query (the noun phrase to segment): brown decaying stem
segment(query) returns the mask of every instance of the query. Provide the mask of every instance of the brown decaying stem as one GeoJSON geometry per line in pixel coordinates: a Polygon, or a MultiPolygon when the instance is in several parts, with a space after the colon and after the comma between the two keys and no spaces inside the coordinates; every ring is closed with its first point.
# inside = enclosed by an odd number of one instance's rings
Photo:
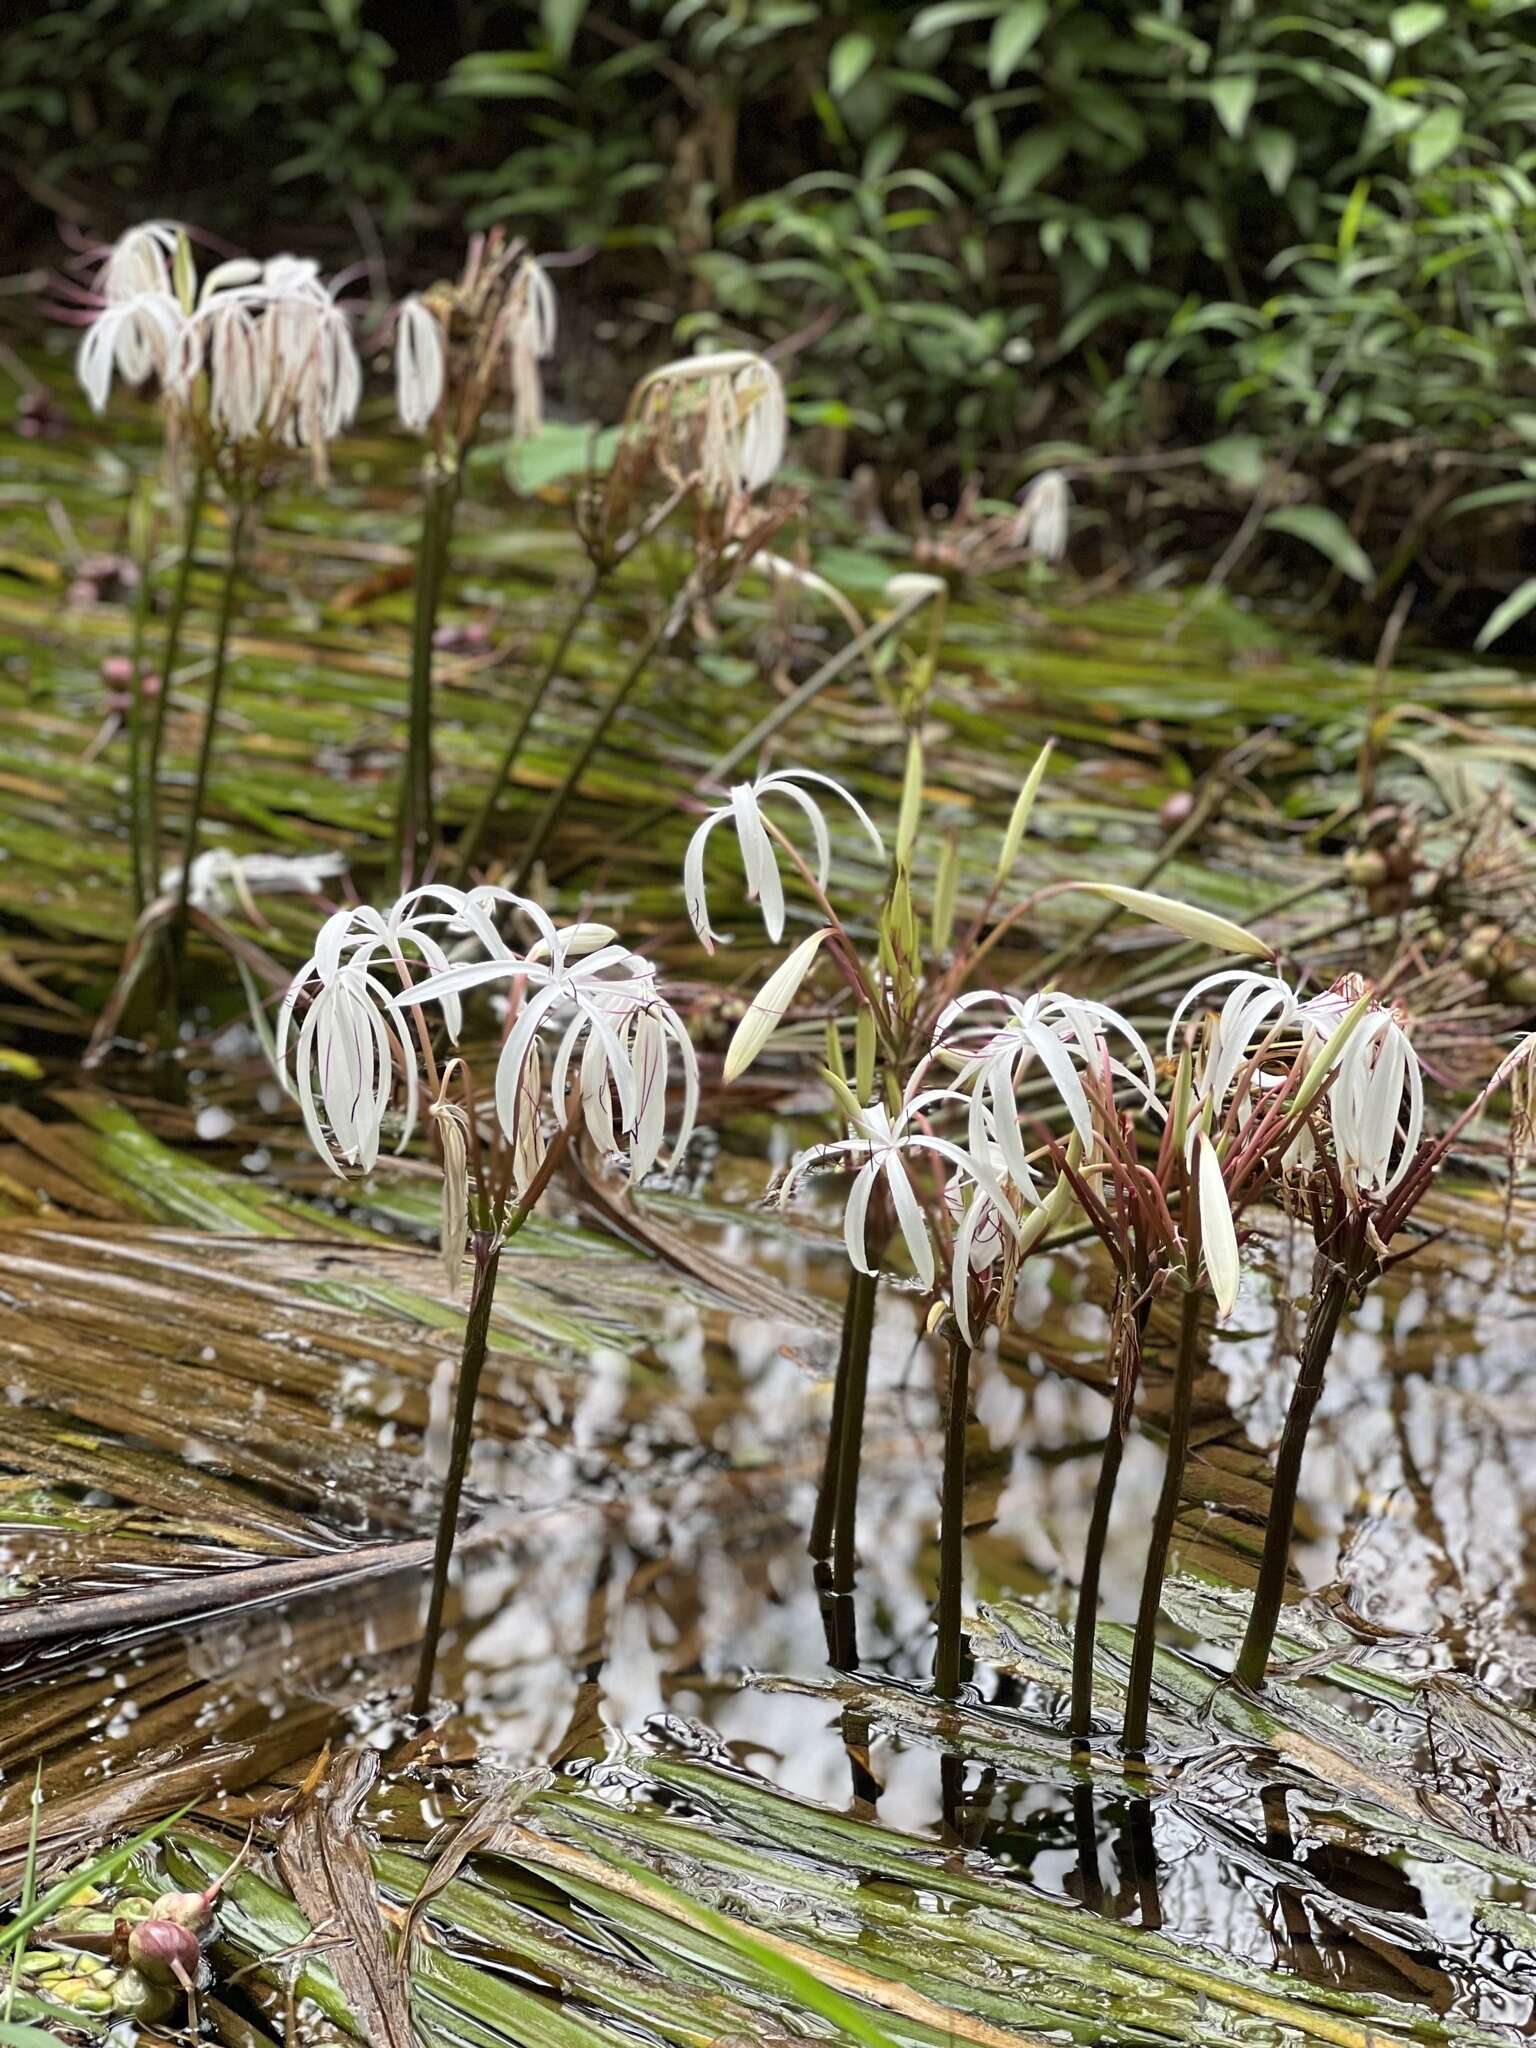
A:
{"type": "Polygon", "coordinates": [[[1122,1746],[1131,1755],[1145,1750],[1158,1617],[1168,1555],[1179,1504],[1189,1441],[1193,1390],[1199,1354],[1199,1338],[1204,1295],[1200,1288],[1188,1287],[1184,1294],[1174,1378],[1168,1444],[1162,1486],[1151,1532],[1139,1606],[1127,1690],[1122,1746]]]}

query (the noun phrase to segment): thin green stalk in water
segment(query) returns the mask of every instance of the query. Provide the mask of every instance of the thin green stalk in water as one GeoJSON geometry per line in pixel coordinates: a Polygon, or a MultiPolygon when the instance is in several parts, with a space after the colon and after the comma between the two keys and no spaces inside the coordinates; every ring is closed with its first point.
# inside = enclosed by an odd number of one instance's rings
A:
{"type": "Polygon", "coordinates": [[[807,1547],[812,1558],[823,1561],[831,1557],[837,1505],[837,1477],[841,1443],[847,1420],[849,1386],[855,1342],[862,1346],[863,1360],[858,1370],[861,1385],[867,1381],[868,1353],[873,1326],[874,1301],[878,1283],[878,1276],[854,1270],[844,1302],[840,1346],[824,1464],[807,1547]]]}
{"type": "Polygon", "coordinates": [[[876,1277],[859,1273],[857,1279],[867,1284],[859,1290],[857,1317],[851,1332],[841,1427],[828,1449],[833,1471],[832,1520],[832,1584],[836,1593],[851,1594],[856,1574],[857,1508],[864,1422],[877,1289],[876,1277]]]}
{"type": "Polygon", "coordinates": [[[964,1507],[971,1348],[955,1333],[951,1335],[946,1401],[940,1536],[940,1558],[935,1669],[935,1689],[939,1697],[951,1701],[959,1695],[963,1661],[962,1608],[964,1507]]]}
{"type": "Polygon", "coordinates": [[[1127,1344],[1117,1372],[1109,1429],[1104,1444],[1086,1540],[1074,1627],[1072,1681],[1069,1731],[1075,1748],[1087,1744],[1093,1726],[1093,1669],[1102,1563],[1125,1445],[1131,1423],[1141,1364],[1141,1351],[1151,1299],[1144,1288],[1137,1306],[1126,1324],[1127,1344]]]}
{"type": "Polygon", "coordinates": [[[131,877],[135,918],[141,915],[151,895],[158,892],[158,874],[153,872],[152,851],[147,843],[148,815],[144,782],[146,743],[143,688],[144,656],[152,587],[154,512],[151,486],[143,485],[135,497],[129,521],[139,577],[135,598],[129,659],[128,746],[128,793],[131,877]]]}
{"type": "Polygon", "coordinates": [[[1122,1747],[1131,1755],[1142,1755],[1146,1743],[1158,1619],[1169,1551],[1180,1500],[1189,1444],[1193,1391],[1200,1350],[1200,1333],[1204,1294],[1191,1286],[1184,1293],[1174,1377],[1168,1443],[1163,1480],[1148,1548],[1129,1673],[1122,1747]]]}
{"type": "Polygon", "coordinates": [[[167,711],[175,679],[184,623],[189,604],[190,585],[202,515],[207,498],[208,470],[200,464],[194,473],[188,496],[181,551],[178,559],[159,672],[161,686],[152,706],[143,771],[147,824],[147,888],[150,895],[158,894],[162,869],[163,831],[160,792],[160,771],[167,711]]]}
{"type": "Polygon", "coordinates": [[[469,1455],[478,1390],[488,1346],[488,1336],[502,1245],[490,1231],[478,1231],[472,1239],[474,1277],[455,1392],[448,1468],[439,1516],[429,1602],[412,1701],[412,1712],[423,1716],[429,1707],[464,1477],[469,1455]]]}
{"type": "Polygon", "coordinates": [[[532,687],[491,784],[476,815],[456,846],[451,878],[462,885],[472,869],[504,795],[509,786],[526,737],[550,687],[560,670],[571,644],[601,586],[604,571],[594,565],[577,596],[551,652],[532,687]]]}
{"type": "Polygon", "coordinates": [[[559,786],[551,794],[525,842],[519,866],[509,886],[514,893],[522,892],[569,800],[611,726],[662,645],[679,631],[687,615],[686,603],[681,598],[668,609],[642,643],[626,673],[617,685],[559,786]]]}
{"type": "Polygon", "coordinates": [[[1255,1691],[1261,1686],[1270,1659],[1285,1592],[1303,1458],[1312,1419],[1323,1387],[1326,1368],[1347,1303],[1361,1280],[1368,1251],[1362,1230],[1352,1228],[1348,1245],[1318,1254],[1319,1277],[1306,1327],[1297,1376],[1280,1443],[1253,1606],[1235,1666],[1237,1681],[1255,1691]]]}
{"type": "Polygon", "coordinates": [[[452,527],[460,488],[459,470],[430,466],[424,479],[422,520],[416,558],[408,697],[407,747],[402,773],[397,830],[397,849],[402,889],[422,879],[432,852],[434,833],[433,767],[433,672],[434,640],[449,563],[452,527]]]}
{"type": "MultiPolygon", "coordinates": [[[[36,1765],[23,1876],[23,1887],[17,1911],[24,1915],[31,1909],[35,1901],[39,1834],[42,1805],[42,1765],[40,1759],[36,1765]]],[[[22,1950],[18,1947],[12,1959],[3,2010],[3,2021],[7,2026],[11,2023],[19,1983],[22,1950]]]]}
{"type": "Polygon", "coordinates": [[[170,929],[170,977],[173,994],[179,987],[185,950],[193,866],[197,856],[209,775],[227,666],[228,646],[233,621],[246,532],[253,499],[245,493],[234,504],[206,709],[184,837],[177,901],[170,929]]]}

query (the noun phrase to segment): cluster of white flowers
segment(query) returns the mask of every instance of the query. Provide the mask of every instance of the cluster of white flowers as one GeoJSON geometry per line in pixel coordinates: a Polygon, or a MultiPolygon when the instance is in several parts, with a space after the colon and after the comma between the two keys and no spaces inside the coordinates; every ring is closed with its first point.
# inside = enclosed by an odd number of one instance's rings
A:
{"type": "MultiPolygon", "coordinates": [[[[853,1169],[844,1216],[844,1237],[853,1266],[870,1273],[878,1251],[865,1240],[870,1200],[882,1184],[918,1282],[932,1290],[937,1268],[933,1216],[948,1212],[952,1258],[947,1294],[963,1339],[973,1341],[972,1286],[1041,1235],[1047,1209],[1067,1191],[1060,1146],[1043,1138],[1031,1149],[1019,1094],[1026,1085],[1043,1088],[1065,1114],[1071,1134],[1070,1170],[1091,1180],[1101,1169],[1105,1109],[1126,1094],[1132,1114],[1162,1129],[1170,1113],[1150,1049],[1129,1021],[1111,1007],[1056,991],[1031,994],[981,989],[957,997],[938,1017],[931,1043],[900,1100],[863,1105],[847,1100],[847,1136],[797,1158],[779,1186],[781,1201],[819,1168],[853,1169]],[[935,1127],[947,1118],[964,1127],[964,1142],[935,1127]],[[930,1085],[934,1066],[948,1070],[951,1086],[930,1085]]],[[[1281,1066],[1293,1072],[1295,1059],[1315,1062],[1330,1081],[1316,1116],[1291,1135],[1283,1163],[1294,1174],[1322,1164],[1311,1123],[1325,1131],[1326,1159],[1352,1203],[1367,1206],[1389,1195],[1412,1166],[1423,1134],[1423,1077],[1402,1019],[1351,978],[1306,998],[1276,976],[1232,970],[1198,980],[1175,1009],[1166,1047],[1170,1062],[1187,1036],[1192,1054],[1184,1156],[1198,1228],[1201,1270],[1223,1315],[1231,1312],[1240,1284],[1238,1241],[1223,1172],[1234,1132],[1263,1113],[1281,1066]],[[1194,1033],[1190,1015],[1219,997],[1219,1009],[1194,1033]]],[[[882,853],[880,835],[850,791],[823,775],[785,770],[736,787],[697,827],[684,860],[684,894],[688,915],[706,948],[722,942],[708,920],[704,852],[713,829],[729,818],[741,853],[748,899],[757,901],[770,939],[782,937],[786,913],[780,859],[789,859],[824,902],[831,854],[827,818],[808,785],[832,793],[882,853]],[[807,820],[816,852],[812,870],[763,806],[787,797],[807,820]]],[[[743,1022],[748,1054],[727,1061],[727,1077],[742,1070],[770,1038],[832,927],[821,927],[778,968],[743,1022]]]]}
{"type": "Polygon", "coordinates": [[[326,448],[353,420],[362,394],[362,373],[349,321],[312,261],[285,254],[260,263],[243,258],[221,263],[197,281],[186,231],[159,221],[133,229],[112,248],[98,279],[103,305],[82,339],[77,362],[79,378],[95,411],[106,408],[114,373],[135,386],[155,376],[171,403],[190,403],[195,388],[206,379],[206,417],[211,430],[227,444],[272,441],[306,449],[322,465],[326,448]]]}
{"type": "Polygon", "coordinates": [[[590,922],[558,927],[537,903],[489,885],[466,891],[425,884],[383,911],[362,904],[328,918],[283,1002],[277,1033],[277,1058],[286,1078],[296,1019],[303,1008],[293,1056],[295,1090],[312,1143],[335,1173],[373,1168],[392,1114],[400,1117],[396,1150],[404,1150],[414,1126],[430,1039],[421,1013],[432,1005],[455,1044],[462,1027],[461,996],[470,989],[504,984],[511,1007],[493,1089],[495,1118],[511,1150],[513,1193],[524,1194],[543,1157],[541,1040],[554,1040],[548,1100],[558,1123],[574,1071],[583,1124],[604,1157],[624,1155],[635,1179],[657,1165],[665,1138],[668,1082],[680,1070],[684,1103],[669,1161],[675,1165],[689,1144],[698,1106],[698,1064],[685,1025],[660,990],[653,965],[620,943],[610,927],[590,922]],[[521,951],[505,942],[499,921],[510,914],[521,919],[536,935],[521,951]],[[451,955],[467,942],[483,956],[457,962],[451,955]]]}

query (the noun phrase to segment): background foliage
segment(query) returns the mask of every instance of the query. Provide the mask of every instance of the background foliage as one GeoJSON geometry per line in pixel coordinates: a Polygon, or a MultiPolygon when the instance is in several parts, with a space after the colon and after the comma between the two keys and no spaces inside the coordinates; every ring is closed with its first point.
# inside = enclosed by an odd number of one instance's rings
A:
{"type": "Polygon", "coordinates": [[[339,0],[78,0],[36,8],[0,45],[0,139],[34,205],[19,223],[36,240],[58,210],[110,228],[151,208],[186,214],[256,247],[328,226],[337,249],[388,249],[393,283],[446,261],[464,226],[506,221],[545,248],[593,252],[571,283],[610,334],[621,317],[650,346],[724,336],[793,343],[785,358],[802,425],[819,426],[822,461],[916,462],[934,487],[978,467],[994,492],[1015,490],[1032,464],[1067,455],[1086,477],[1162,454],[1146,518],[1183,525],[1209,503],[1254,507],[1257,527],[1328,556],[1339,575],[1387,589],[1416,561],[1444,586],[1517,587],[1536,470],[1536,0],[1316,0],[1303,10],[1239,0],[945,0],[918,6],[806,0],[464,0],[429,8],[339,0]]]}

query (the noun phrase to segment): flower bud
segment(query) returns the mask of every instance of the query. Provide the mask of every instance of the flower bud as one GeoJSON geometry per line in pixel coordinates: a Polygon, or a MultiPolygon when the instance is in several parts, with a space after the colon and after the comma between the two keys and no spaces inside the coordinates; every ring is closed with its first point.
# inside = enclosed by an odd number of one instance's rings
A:
{"type": "Polygon", "coordinates": [[[212,1899],[208,1893],[166,1892],[155,1901],[154,1917],[200,1933],[210,1922],[212,1915],[212,1899]]]}
{"type": "Polygon", "coordinates": [[[167,1985],[193,1978],[201,1962],[201,1946],[192,1928],[168,1919],[147,1920],[131,1929],[128,1938],[128,1952],[131,1963],[150,1983],[167,1985]]]}

